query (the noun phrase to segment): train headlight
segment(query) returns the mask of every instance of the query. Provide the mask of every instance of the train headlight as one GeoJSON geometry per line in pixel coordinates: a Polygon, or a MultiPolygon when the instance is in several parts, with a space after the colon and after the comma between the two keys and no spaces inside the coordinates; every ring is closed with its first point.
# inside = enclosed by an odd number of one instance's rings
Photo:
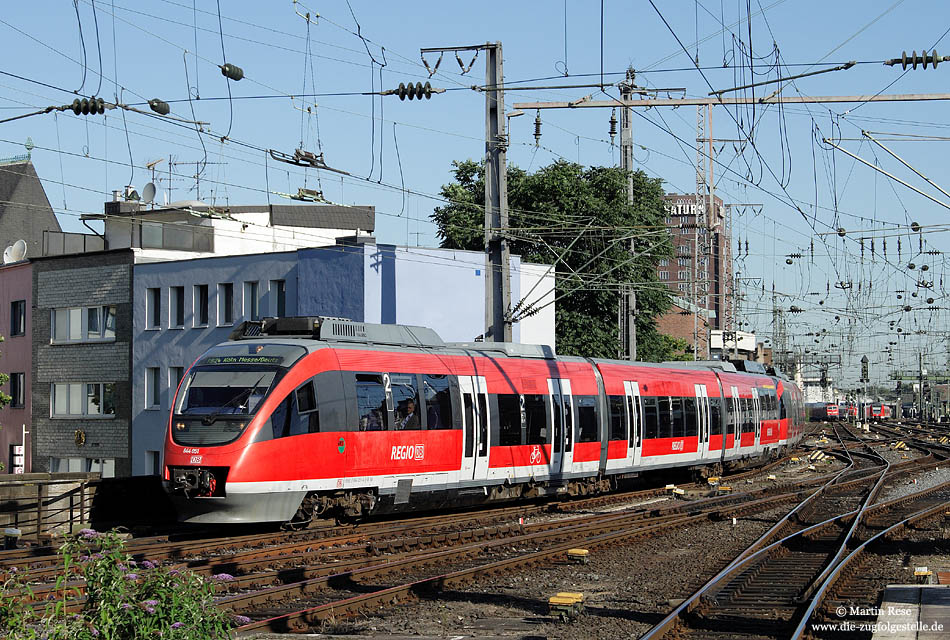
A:
{"type": "Polygon", "coordinates": [[[186,424],[183,422],[176,422],[175,425],[175,429],[178,431],[182,431],[186,429],[186,424]]]}

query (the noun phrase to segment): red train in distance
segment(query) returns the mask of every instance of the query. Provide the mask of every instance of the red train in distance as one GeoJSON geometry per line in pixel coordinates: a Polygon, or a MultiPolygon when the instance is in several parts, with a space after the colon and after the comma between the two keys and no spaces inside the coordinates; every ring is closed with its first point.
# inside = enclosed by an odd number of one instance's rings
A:
{"type": "Polygon", "coordinates": [[[212,523],[307,521],[315,516],[345,516],[482,503],[561,493],[580,495],[612,490],[620,482],[658,469],[685,468],[715,476],[725,467],[775,456],[801,439],[805,416],[800,389],[782,377],[739,371],[729,363],[654,364],[555,356],[549,347],[503,343],[444,343],[430,328],[378,325],[331,318],[269,318],[240,325],[227,342],[213,347],[196,360],[181,381],[170,415],[165,446],[164,483],[182,521],[212,523]]]}

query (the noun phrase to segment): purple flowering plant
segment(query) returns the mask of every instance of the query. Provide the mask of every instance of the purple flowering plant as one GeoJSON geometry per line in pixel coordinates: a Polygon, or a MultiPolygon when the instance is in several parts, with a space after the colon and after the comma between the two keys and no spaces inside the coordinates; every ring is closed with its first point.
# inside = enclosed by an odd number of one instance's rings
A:
{"type": "Polygon", "coordinates": [[[0,638],[20,639],[45,637],[51,640],[91,640],[95,638],[161,638],[170,640],[231,639],[231,629],[241,622],[214,607],[215,585],[223,576],[207,579],[186,569],[168,569],[154,562],[142,560],[137,564],[126,551],[122,538],[115,531],[102,533],[89,529],[84,529],[64,543],[59,550],[63,570],[55,585],[54,596],[41,611],[31,605],[32,591],[23,572],[9,572],[7,582],[0,585],[0,638]],[[80,614],[66,614],[67,606],[85,597],[80,614]],[[75,585],[78,577],[85,579],[84,592],[75,585]]]}

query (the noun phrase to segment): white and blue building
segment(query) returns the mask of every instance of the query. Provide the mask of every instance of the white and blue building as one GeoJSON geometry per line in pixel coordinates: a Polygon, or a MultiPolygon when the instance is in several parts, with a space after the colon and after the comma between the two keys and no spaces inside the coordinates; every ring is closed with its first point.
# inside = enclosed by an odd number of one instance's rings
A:
{"type": "MultiPolygon", "coordinates": [[[[184,372],[205,349],[226,340],[234,327],[244,320],[273,316],[336,316],[364,322],[419,325],[432,328],[446,341],[473,341],[485,328],[485,253],[377,244],[364,236],[330,245],[287,251],[136,263],[132,276],[132,339],[131,465],[133,475],[161,473],[162,449],[173,395],[184,372]]],[[[513,302],[525,297],[541,311],[513,325],[514,342],[554,345],[554,272],[547,265],[523,264],[518,256],[511,256],[511,292],[513,302]]]]}

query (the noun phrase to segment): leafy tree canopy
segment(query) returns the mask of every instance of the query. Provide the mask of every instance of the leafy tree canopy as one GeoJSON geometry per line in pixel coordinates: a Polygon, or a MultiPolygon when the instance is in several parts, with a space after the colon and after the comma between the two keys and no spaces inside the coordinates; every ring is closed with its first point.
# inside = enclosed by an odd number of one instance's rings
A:
{"type": "MultiPolygon", "coordinates": [[[[507,235],[511,252],[529,263],[556,263],[556,338],[559,353],[593,357],[617,358],[619,346],[617,316],[621,283],[635,283],[638,313],[636,318],[638,355],[641,360],[661,360],[675,358],[680,345],[657,332],[655,319],[670,307],[670,294],[665,284],[657,280],[656,267],[660,259],[672,257],[672,244],[665,225],[662,180],[649,178],[641,171],[633,172],[633,203],[627,201],[627,173],[619,168],[589,167],[560,160],[531,174],[515,166],[508,166],[509,229],[507,235]]],[[[468,160],[453,163],[455,180],[440,189],[448,204],[435,209],[432,216],[437,225],[442,248],[484,251],[484,163],[468,160]]]]}

